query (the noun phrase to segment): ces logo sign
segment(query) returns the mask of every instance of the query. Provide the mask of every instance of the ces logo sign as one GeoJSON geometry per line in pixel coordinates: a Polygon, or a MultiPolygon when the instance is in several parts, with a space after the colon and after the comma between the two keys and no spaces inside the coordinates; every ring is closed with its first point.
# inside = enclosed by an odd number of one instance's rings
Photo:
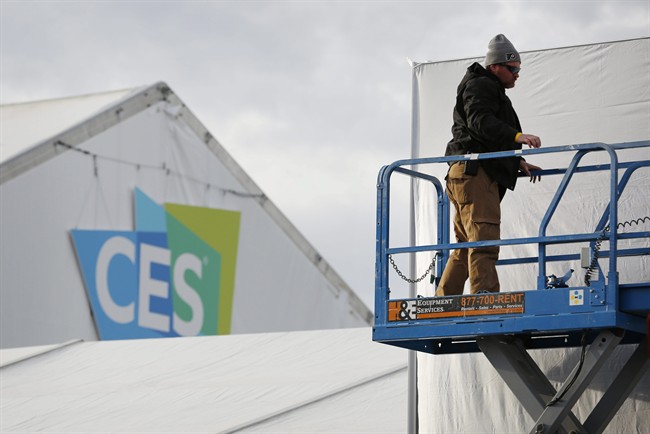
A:
{"type": "Polygon", "coordinates": [[[101,339],[123,339],[226,334],[230,333],[240,218],[239,212],[172,204],[158,205],[137,188],[135,192],[136,231],[72,230],[71,234],[98,331],[101,339]]]}

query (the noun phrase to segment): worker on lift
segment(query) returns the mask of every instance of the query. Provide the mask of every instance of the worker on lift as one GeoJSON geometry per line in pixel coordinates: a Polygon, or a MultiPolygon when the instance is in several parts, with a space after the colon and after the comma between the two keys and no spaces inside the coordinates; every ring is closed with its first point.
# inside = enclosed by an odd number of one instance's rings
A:
{"type": "MultiPolygon", "coordinates": [[[[490,41],[484,67],[477,63],[471,64],[459,85],[453,115],[452,139],[447,146],[445,156],[503,151],[521,149],[523,144],[536,149],[542,145],[539,136],[523,133],[518,117],[505,90],[513,88],[519,76],[521,61],[520,55],[509,40],[500,33],[490,41]]],[[[507,189],[514,190],[518,171],[525,173],[533,183],[540,179],[530,173],[541,168],[527,162],[521,157],[480,160],[474,159],[451,163],[446,179],[446,191],[455,208],[454,231],[458,242],[470,242],[500,239],[501,201],[507,189]]],[[[447,263],[436,291],[437,296],[462,294],[468,276],[471,294],[482,292],[500,292],[500,287],[496,267],[499,251],[499,246],[453,250],[447,263]]]]}

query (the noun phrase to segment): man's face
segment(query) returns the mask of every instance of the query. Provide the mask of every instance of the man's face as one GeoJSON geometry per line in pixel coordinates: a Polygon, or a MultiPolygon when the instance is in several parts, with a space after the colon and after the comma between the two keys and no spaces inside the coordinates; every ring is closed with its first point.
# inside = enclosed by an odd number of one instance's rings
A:
{"type": "Polygon", "coordinates": [[[519,76],[519,72],[518,68],[520,68],[521,62],[507,62],[509,63],[493,65],[492,73],[495,75],[506,89],[512,88],[515,86],[515,82],[519,76]]]}

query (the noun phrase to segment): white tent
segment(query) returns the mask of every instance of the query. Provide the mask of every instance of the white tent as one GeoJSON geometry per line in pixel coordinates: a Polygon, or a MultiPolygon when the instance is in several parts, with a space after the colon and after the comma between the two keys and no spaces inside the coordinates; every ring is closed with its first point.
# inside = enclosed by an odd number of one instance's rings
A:
{"type": "MultiPolygon", "coordinates": [[[[596,142],[615,143],[646,140],[650,139],[650,38],[521,53],[522,69],[515,88],[507,91],[520,118],[525,133],[540,135],[544,147],[596,142]]],[[[522,432],[530,429],[534,422],[482,354],[429,355],[417,353],[417,410],[420,432],[522,432]]],[[[451,135],[451,118],[457,87],[467,67],[475,61],[483,63],[484,57],[440,62],[413,64],[413,158],[442,156],[451,135]]],[[[507,193],[502,205],[502,238],[536,236],[539,223],[560,179],[549,177],[534,185],[520,180],[515,191],[507,193]]],[[[602,179],[594,175],[583,178],[570,193],[572,200],[557,212],[550,230],[555,234],[589,232],[593,230],[608,200],[607,188],[600,188],[602,179]]],[[[650,425],[650,378],[646,375],[609,426],[607,432],[618,433],[647,432],[650,425]]],[[[423,185],[416,185],[414,192],[414,242],[419,245],[435,244],[435,196],[423,185]]],[[[619,205],[621,222],[650,215],[650,172],[646,167],[635,175],[619,205]]],[[[535,352],[533,356],[557,388],[564,382],[579,358],[579,349],[555,349],[535,352]]],[[[587,415],[602,394],[603,387],[611,382],[611,372],[620,368],[629,354],[629,348],[619,348],[601,378],[597,378],[574,410],[579,419],[587,415]]],[[[536,288],[535,264],[518,267],[500,267],[499,273],[503,291],[527,290],[536,288]]],[[[646,256],[623,263],[619,268],[621,282],[650,280],[650,263],[646,256]]],[[[529,161],[544,168],[567,167],[569,157],[554,155],[530,158],[529,161]]],[[[536,251],[529,246],[501,250],[501,258],[536,255],[536,251]]],[[[547,271],[561,276],[570,268],[580,271],[574,277],[577,281],[582,271],[577,263],[555,263],[547,271]]],[[[650,160],[650,148],[639,148],[621,157],[650,160]]],[[[417,256],[417,270],[424,270],[432,260],[430,254],[417,256]]],[[[433,296],[433,287],[424,281],[417,288],[418,294],[433,296]]],[[[447,165],[427,170],[443,180],[447,165]]],[[[570,245],[564,249],[576,249],[575,245],[570,245]]]]}
{"type": "Polygon", "coordinates": [[[246,333],[367,326],[373,319],[369,309],[259,188],[166,84],[160,83],[143,88],[46,101],[1,106],[0,165],[0,342],[1,348],[59,343],[72,339],[95,340],[162,336],[246,333]]]}
{"type": "Polygon", "coordinates": [[[185,338],[89,342],[74,341],[62,346],[0,351],[0,433],[44,432],[123,433],[228,433],[232,432],[361,433],[399,433],[405,430],[406,392],[406,358],[402,350],[371,342],[369,328],[185,338]]]}

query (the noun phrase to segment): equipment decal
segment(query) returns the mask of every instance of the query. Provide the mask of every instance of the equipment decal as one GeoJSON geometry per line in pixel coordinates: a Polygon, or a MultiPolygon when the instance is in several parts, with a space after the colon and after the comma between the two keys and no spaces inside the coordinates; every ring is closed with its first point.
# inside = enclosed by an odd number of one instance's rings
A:
{"type": "Polygon", "coordinates": [[[512,292],[510,293],[497,293],[470,295],[439,297],[389,301],[388,306],[388,321],[406,321],[452,317],[460,317],[486,315],[524,314],[524,292],[512,292]]]}

